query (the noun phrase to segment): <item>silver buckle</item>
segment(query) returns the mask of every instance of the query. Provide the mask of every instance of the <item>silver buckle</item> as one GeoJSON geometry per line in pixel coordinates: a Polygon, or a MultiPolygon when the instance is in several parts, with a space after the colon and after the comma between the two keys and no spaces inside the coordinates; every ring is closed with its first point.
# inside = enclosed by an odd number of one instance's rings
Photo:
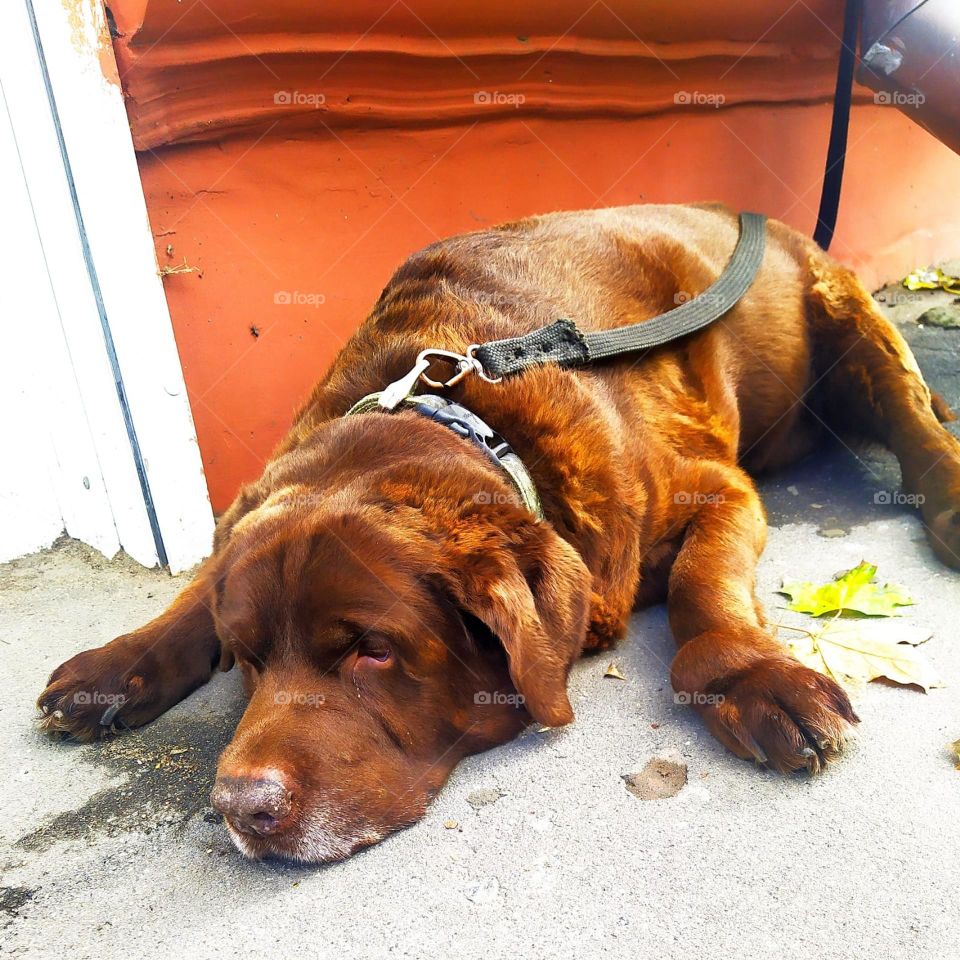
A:
{"type": "Polygon", "coordinates": [[[455,385],[473,372],[488,383],[499,383],[501,378],[489,378],[474,353],[479,347],[478,343],[468,346],[465,354],[434,348],[426,349],[419,354],[415,364],[407,374],[387,386],[381,393],[378,403],[384,409],[393,410],[405,399],[410,396],[419,380],[434,389],[441,389],[455,385]],[[437,357],[455,362],[458,370],[446,381],[435,380],[426,374],[433,362],[437,357]]]}
{"type": "Polygon", "coordinates": [[[469,374],[475,371],[475,361],[468,356],[449,351],[438,349],[430,349],[420,352],[417,363],[426,360],[426,368],[420,373],[419,377],[424,383],[433,388],[443,388],[452,386],[459,382],[469,374]],[[447,359],[455,362],[457,366],[457,371],[448,381],[437,381],[428,376],[426,371],[433,362],[425,359],[429,357],[447,359]]]}

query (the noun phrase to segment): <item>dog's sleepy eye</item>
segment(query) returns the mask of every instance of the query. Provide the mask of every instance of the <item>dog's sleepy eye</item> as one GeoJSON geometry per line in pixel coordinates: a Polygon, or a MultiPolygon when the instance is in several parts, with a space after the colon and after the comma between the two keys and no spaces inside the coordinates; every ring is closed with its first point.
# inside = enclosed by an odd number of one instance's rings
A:
{"type": "Polygon", "coordinates": [[[391,648],[387,642],[381,638],[366,638],[358,644],[357,654],[358,658],[372,661],[377,664],[388,664],[392,659],[393,654],[391,648]]]}

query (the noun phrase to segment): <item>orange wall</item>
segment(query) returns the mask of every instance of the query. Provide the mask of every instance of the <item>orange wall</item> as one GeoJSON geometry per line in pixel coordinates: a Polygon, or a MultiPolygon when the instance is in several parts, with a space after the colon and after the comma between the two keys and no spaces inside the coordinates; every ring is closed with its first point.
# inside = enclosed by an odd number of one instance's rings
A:
{"type": "MultiPolygon", "coordinates": [[[[473,5],[471,17],[436,6],[448,20],[427,28],[400,5],[374,27],[374,4],[356,3],[340,24],[323,24],[328,14],[281,5],[261,24],[235,1],[211,4],[226,24],[175,18],[173,5],[140,2],[114,11],[121,34],[116,44],[160,264],[196,268],[167,276],[165,283],[215,510],[223,510],[242,481],[256,476],[297,406],[407,253],[441,237],[534,212],[648,201],[724,200],[735,207],[760,210],[810,232],[818,204],[837,42],[835,4],[783,5],[777,23],[772,3],[730,4],[718,22],[716,4],[698,4],[712,15],[678,22],[649,2],[592,7],[591,20],[567,29],[577,15],[560,4],[529,27],[505,5],[473,5]],[[675,93],[695,90],[725,97],[720,107],[675,104],[675,93]],[[274,92],[322,92],[323,105],[275,103],[274,92]],[[476,104],[472,93],[491,90],[525,97],[524,103],[476,104]]],[[[897,112],[864,95],[853,114],[844,198],[834,252],[873,283],[960,248],[959,158],[897,112]]]]}

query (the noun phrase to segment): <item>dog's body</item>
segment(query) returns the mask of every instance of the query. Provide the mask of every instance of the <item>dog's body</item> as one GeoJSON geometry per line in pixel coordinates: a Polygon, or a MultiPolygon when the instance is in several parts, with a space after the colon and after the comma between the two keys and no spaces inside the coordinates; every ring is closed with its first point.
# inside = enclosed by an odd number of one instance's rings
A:
{"type": "Polygon", "coordinates": [[[221,762],[214,798],[239,846],[250,855],[279,854],[313,862],[341,857],[416,819],[461,756],[507,741],[532,719],[555,726],[573,719],[564,688],[569,668],[581,651],[606,647],[622,637],[632,608],[666,598],[679,651],[671,670],[672,684],[703,715],[711,731],[734,752],[784,770],[817,769],[838,751],[855,716],[842,689],[793,660],[767,630],[753,591],[754,569],[766,535],[763,510],[748,473],[786,464],[813,449],[819,433],[851,428],[889,445],[900,459],[906,488],[920,494],[932,544],[944,561],[959,566],[960,447],[943,427],[908,347],[853,275],[788,226],[770,222],[763,264],[750,291],[730,313],[704,331],[655,351],[574,370],[544,365],[494,385],[470,376],[447,392],[508,439],[536,481],[547,521],[539,523],[520,503],[508,477],[470,443],[413,412],[343,415],[357,400],[404,375],[424,347],[462,351],[467,345],[516,335],[569,316],[585,331],[631,324],[664,312],[713,283],[729,258],[737,237],[737,218],[719,205],[633,208],[549,215],[451,239],[417,253],[399,270],[300,414],[259,481],[245,488],[219,523],[213,556],[168,611],[149,625],[61,665],[40,700],[47,726],[84,738],[99,736],[101,717],[79,690],[123,696],[118,721],[129,726],[148,722],[236,658],[244,670],[252,702],[221,762]]]}

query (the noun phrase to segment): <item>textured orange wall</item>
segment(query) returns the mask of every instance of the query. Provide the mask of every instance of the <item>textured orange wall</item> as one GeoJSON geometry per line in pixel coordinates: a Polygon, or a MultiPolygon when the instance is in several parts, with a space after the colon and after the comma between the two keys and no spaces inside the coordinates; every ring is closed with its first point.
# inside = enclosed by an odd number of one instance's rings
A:
{"type": "MultiPolygon", "coordinates": [[[[698,3],[700,16],[678,19],[669,3],[596,4],[584,18],[582,4],[537,5],[534,17],[503,4],[424,5],[415,15],[402,3],[378,21],[374,4],[360,3],[337,15],[290,1],[264,11],[230,0],[195,5],[188,13],[171,0],[139,0],[113,10],[121,36],[115,42],[161,266],[185,263],[197,271],[170,274],[165,283],[214,506],[223,510],[242,481],[256,476],[297,406],[407,253],[440,237],[535,212],[647,201],[723,200],[735,207],[757,209],[811,232],[816,214],[837,48],[837,3],[698,3]],[[719,106],[675,103],[676,94],[695,92],[725,101],[719,106]],[[501,103],[474,102],[477,91],[500,93],[501,103]]],[[[846,186],[834,252],[874,282],[960,248],[960,202],[956,198],[960,159],[900,114],[862,93],[852,121],[846,186]]]]}

